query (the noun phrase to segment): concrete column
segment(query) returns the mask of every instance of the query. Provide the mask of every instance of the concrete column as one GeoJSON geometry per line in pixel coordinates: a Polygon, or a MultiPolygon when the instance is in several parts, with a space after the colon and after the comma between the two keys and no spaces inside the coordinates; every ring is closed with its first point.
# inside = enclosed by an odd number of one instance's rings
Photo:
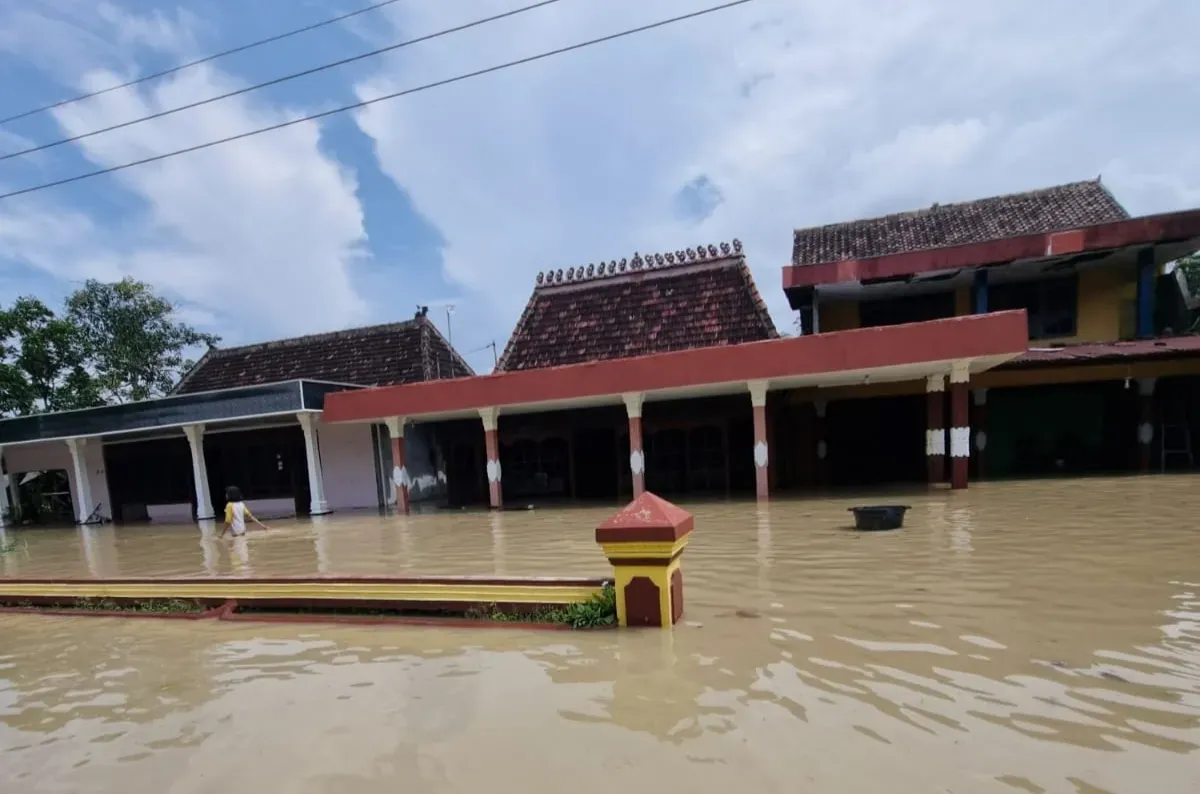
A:
{"type": "Polygon", "coordinates": [[[499,455],[498,432],[498,424],[499,408],[492,407],[479,409],[479,414],[483,423],[485,433],[486,465],[486,471],[489,488],[489,503],[491,508],[498,509],[503,507],[502,492],[502,471],[499,455]]]}
{"type": "Polygon", "coordinates": [[[1152,457],[1151,453],[1154,436],[1154,394],[1156,383],[1156,378],[1152,377],[1137,378],[1139,401],[1139,424],[1137,429],[1138,451],[1138,472],[1145,473],[1150,472],[1152,457]]]}
{"type": "Polygon", "coordinates": [[[828,429],[826,421],[827,407],[827,401],[823,399],[818,399],[813,402],[814,414],[814,425],[816,464],[816,483],[819,487],[828,485],[827,463],[828,451],[828,429]]]}
{"type": "Polygon", "coordinates": [[[87,438],[72,438],[66,440],[72,458],[75,487],[75,507],[77,523],[83,524],[90,517],[94,509],[92,501],[89,471],[84,458],[87,438]]]}
{"type": "Polygon", "coordinates": [[[950,398],[951,420],[950,436],[951,482],[952,489],[964,489],[968,487],[969,460],[971,444],[969,414],[969,366],[965,363],[955,363],[950,374],[950,398]]]}
{"type": "Polygon", "coordinates": [[[205,428],[204,424],[187,425],[183,429],[190,447],[196,502],[196,520],[201,521],[210,520],[215,518],[208,478],[203,443],[203,437],[205,428]]]}
{"type": "Polygon", "coordinates": [[[753,455],[756,475],[756,497],[760,502],[769,499],[770,482],[769,471],[769,448],[766,415],[766,404],[769,385],[767,381],[751,381],[747,383],[750,394],[753,413],[754,439],[753,455]]]}
{"type": "MultiPolygon", "coordinates": [[[[9,479],[4,466],[3,446],[0,446],[0,528],[6,527],[6,518],[11,508],[8,486],[9,479]]],[[[15,501],[15,493],[13,498],[15,501]]]]}
{"type": "Polygon", "coordinates": [[[1136,336],[1141,339],[1154,337],[1155,333],[1156,288],[1157,272],[1154,248],[1146,247],[1137,252],[1136,266],[1137,270],[1136,293],[1136,336]]]}
{"type": "Polygon", "coordinates": [[[644,393],[630,393],[622,395],[626,407],[629,429],[630,467],[634,500],[645,492],[645,458],[643,446],[642,427],[642,409],[644,398],[644,393]]]}
{"type": "Polygon", "coordinates": [[[926,449],[928,482],[932,485],[945,481],[946,437],[945,428],[945,375],[934,375],[927,378],[927,420],[926,449]]]}
{"type": "Polygon", "coordinates": [[[974,271],[971,293],[972,301],[972,312],[975,314],[984,314],[988,313],[989,298],[989,271],[985,268],[979,268],[974,271]]]}
{"type": "Polygon", "coordinates": [[[297,414],[303,433],[305,442],[307,470],[310,489],[310,516],[316,516],[330,513],[324,490],[322,465],[319,440],[318,421],[316,414],[308,412],[302,412],[297,414]]]}
{"type": "Polygon", "coordinates": [[[406,468],[405,458],[404,417],[390,417],[385,420],[391,442],[391,449],[393,465],[392,478],[395,494],[396,510],[405,514],[410,513],[410,490],[411,480],[406,468]]]}
{"type": "Polygon", "coordinates": [[[986,475],[986,449],[988,440],[987,435],[987,402],[988,388],[978,388],[971,391],[974,405],[974,415],[972,421],[975,459],[976,463],[976,479],[983,479],[986,475]]]}

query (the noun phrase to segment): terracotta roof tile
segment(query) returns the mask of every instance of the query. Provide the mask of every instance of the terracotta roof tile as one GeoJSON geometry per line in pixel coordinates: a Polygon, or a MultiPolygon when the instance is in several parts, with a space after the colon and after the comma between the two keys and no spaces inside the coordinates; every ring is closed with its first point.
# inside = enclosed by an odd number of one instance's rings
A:
{"type": "Polygon", "coordinates": [[[1177,356],[1200,356],[1200,334],[1137,340],[1096,343],[1086,343],[1050,348],[1030,348],[1027,352],[1003,365],[1007,368],[1068,363],[1097,363],[1133,359],[1144,359],[1177,356]]]}
{"type": "Polygon", "coordinates": [[[792,264],[802,265],[879,257],[911,251],[961,245],[1019,236],[1052,232],[1123,220],[1131,217],[1102,184],[1095,180],[954,204],[936,205],[927,209],[849,222],[795,230],[792,264]]]}
{"type": "Polygon", "coordinates": [[[472,375],[473,371],[450,346],[433,324],[424,316],[409,321],[286,339],[238,347],[210,350],[180,382],[173,393],[184,394],[304,378],[366,386],[389,385],[472,375]]]}
{"type": "Polygon", "coordinates": [[[591,265],[538,275],[538,283],[497,365],[497,371],[515,371],[705,347],[720,346],[775,338],[779,336],[753,281],[738,241],[734,243],[644,257],[636,254],[631,259],[591,265]]]}

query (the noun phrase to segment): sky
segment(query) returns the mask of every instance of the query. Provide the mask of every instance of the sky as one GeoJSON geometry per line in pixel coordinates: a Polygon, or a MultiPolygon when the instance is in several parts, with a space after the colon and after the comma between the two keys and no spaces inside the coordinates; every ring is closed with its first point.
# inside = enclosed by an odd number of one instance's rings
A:
{"type": "MultiPolygon", "coordinates": [[[[756,0],[734,9],[205,150],[0,202],[0,304],[30,293],[56,306],[85,279],[135,276],[176,302],[183,318],[231,345],[410,318],[422,304],[445,333],[450,305],[453,343],[479,373],[492,367],[491,341],[502,348],[541,271],[740,238],[777,327],[792,328],[779,271],[790,259],[791,229],[1099,177],[1134,215],[1200,207],[1200,56],[1192,32],[1200,29],[1200,2],[1171,0],[756,0]]],[[[0,163],[0,193],[118,164],[442,79],[713,5],[719,0],[563,0],[548,7],[327,72],[0,163]]],[[[370,5],[371,0],[185,0],[0,0],[0,118],[370,5]]],[[[386,9],[0,127],[0,154],[79,134],[528,4],[531,0],[401,0],[386,9]]]]}

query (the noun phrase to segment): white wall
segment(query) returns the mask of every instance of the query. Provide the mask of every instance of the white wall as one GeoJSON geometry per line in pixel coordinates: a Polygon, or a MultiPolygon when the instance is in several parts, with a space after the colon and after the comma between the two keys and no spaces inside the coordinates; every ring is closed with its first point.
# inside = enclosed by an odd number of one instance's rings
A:
{"type": "Polygon", "coordinates": [[[326,500],[331,510],[378,508],[378,495],[376,485],[376,470],[373,454],[371,428],[370,424],[334,424],[320,423],[318,431],[326,500]]]}
{"type": "MultiPolygon", "coordinates": [[[[62,469],[67,472],[74,509],[78,511],[79,498],[72,457],[65,441],[50,441],[37,443],[5,446],[3,452],[8,470],[14,484],[19,480],[14,475],[34,471],[62,469]]],[[[98,439],[90,439],[84,449],[84,465],[88,472],[92,508],[100,503],[102,514],[109,519],[112,515],[101,443],[98,439]]]]}

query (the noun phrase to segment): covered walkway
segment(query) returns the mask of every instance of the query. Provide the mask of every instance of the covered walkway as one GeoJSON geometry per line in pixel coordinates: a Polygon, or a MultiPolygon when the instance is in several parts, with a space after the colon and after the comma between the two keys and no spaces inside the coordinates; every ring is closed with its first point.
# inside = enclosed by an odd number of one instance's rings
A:
{"type": "MultiPolygon", "coordinates": [[[[966,487],[969,438],[967,401],[970,378],[1023,354],[1027,348],[1025,314],[1013,311],[903,325],[701,348],[432,382],[362,390],[330,395],[325,405],[325,422],[386,422],[392,440],[393,479],[398,505],[407,506],[409,478],[404,462],[404,427],[414,424],[470,421],[483,431],[484,451],[481,467],[491,508],[504,506],[504,481],[500,449],[506,433],[528,424],[521,415],[580,412],[584,409],[622,409],[627,427],[629,483],[634,497],[644,490],[656,458],[643,443],[645,408],[670,401],[680,406],[743,394],[751,431],[734,448],[735,433],[726,433],[725,453],[733,464],[743,460],[752,466],[754,492],[759,499],[768,499],[772,483],[771,408],[785,392],[809,397],[819,419],[824,416],[821,388],[911,381],[922,382],[939,407],[948,392],[952,425],[931,421],[924,440],[929,466],[945,466],[948,435],[954,487],[966,487]]],[[[565,454],[572,497],[580,492],[569,452],[565,454]]],[[[470,478],[471,470],[452,466],[447,475],[453,492],[456,478],[470,478]]],[[[828,456],[827,442],[819,436],[811,451],[819,461],[828,456]]],[[[557,421],[568,426],[576,422],[573,417],[557,421]]]]}

